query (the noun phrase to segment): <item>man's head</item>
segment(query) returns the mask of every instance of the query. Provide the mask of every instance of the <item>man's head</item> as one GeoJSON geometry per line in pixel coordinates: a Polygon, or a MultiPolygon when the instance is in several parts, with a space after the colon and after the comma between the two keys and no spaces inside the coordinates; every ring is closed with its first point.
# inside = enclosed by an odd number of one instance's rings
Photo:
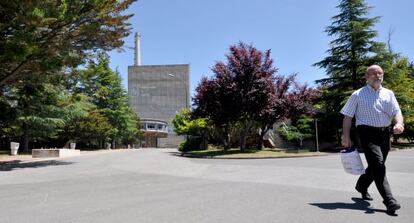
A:
{"type": "Polygon", "coordinates": [[[384,73],[381,67],[377,65],[372,65],[367,68],[365,76],[367,83],[375,89],[377,89],[380,87],[383,80],[383,77],[384,73]]]}

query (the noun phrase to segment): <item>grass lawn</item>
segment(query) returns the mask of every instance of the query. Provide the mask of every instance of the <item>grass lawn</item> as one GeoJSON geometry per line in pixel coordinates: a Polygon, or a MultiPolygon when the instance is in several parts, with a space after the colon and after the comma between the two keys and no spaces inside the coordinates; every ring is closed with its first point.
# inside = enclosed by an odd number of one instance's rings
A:
{"type": "Polygon", "coordinates": [[[323,155],[326,153],[311,152],[308,150],[298,150],[294,149],[290,150],[278,149],[274,149],[252,150],[240,151],[240,149],[233,148],[226,151],[219,149],[213,149],[198,151],[194,151],[182,153],[184,156],[198,158],[218,158],[239,159],[243,159],[266,158],[277,158],[292,157],[315,156],[323,155]]]}
{"type": "Polygon", "coordinates": [[[10,151],[2,150],[0,150],[0,156],[3,155],[9,155],[10,153],[10,151]]]}
{"type": "MultiPolygon", "coordinates": [[[[11,151],[9,150],[0,150],[0,155],[10,155],[11,151]]],[[[19,150],[18,153],[20,155],[31,155],[31,152],[23,152],[19,150]]]]}
{"type": "Polygon", "coordinates": [[[393,147],[400,149],[412,149],[414,148],[414,144],[412,143],[393,143],[392,146],[393,147]]]}

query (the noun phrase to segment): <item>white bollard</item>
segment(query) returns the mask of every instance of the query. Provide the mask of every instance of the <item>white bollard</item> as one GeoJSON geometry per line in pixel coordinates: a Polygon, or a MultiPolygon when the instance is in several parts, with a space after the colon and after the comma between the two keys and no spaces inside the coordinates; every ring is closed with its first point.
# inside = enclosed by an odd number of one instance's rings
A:
{"type": "Polygon", "coordinates": [[[75,149],[76,147],[76,143],[70,143],[70,149],[75,149]]]}
{"type": "Polygon", "coordinates": [[[13,156],[17,155],[19,146],[19,143],[13,142],[10,143],[11,155],[13,156]]]}

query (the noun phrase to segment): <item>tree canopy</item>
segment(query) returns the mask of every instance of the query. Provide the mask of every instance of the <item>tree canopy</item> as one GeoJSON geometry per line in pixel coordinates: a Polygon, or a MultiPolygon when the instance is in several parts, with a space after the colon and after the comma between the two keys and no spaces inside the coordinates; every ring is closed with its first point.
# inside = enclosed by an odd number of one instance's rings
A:
{"type": "Polygon", "coordinates": [[[365,82],[364,77],[365,71],[368,66],[381,61],[379,55],[379,51],[384,48],[384,44],[375,41],[375,37],[377,36],[377,32],[373,29],[375,24],[379,21],[380,17],[368,17],[370,7],[366,4],[364,0],[341,0],[338,6],[339,14],[332,17],[332,24],[326,28],[325,32],[334,39],[330,43],[330,47],[326,52],[328,55],[322,60],[313,65],[325,69],[328,77],[315,82],[321,84],[322,96],[322,101],[321,103],[323,111],[322,123],[327,126],[326,131],[321,135],[330,136],[336,132],[339,139],[339,127],[341,123],[342,117],[339,112],[351,92],[363,86],[365,82]]]}
{"type": "MultiPolygon", "coordinates": [[[[120,75],[117,71],[113,71],[109,66],[109,57],[105,54],[101,52],[95,59],[90,61],[85,69],[81,69],[77,71],[80,77],[77,84],[75,84],[74,92],[84,94],[89,97],[91,101],[96,107],[97,111],[107,119],[112,127],[109,135],[112,140],[112,146],[115,147],[115,143],[122,139],[131,142],[139,136],[139,119],[136,113],[132,109],[130,105],[126,90],[122,87],[122,83],[120,75]]],[[[95,115],[94,118],[99,117],[95,115]]]]}
{"type": "Polygon", "coordinates": [[[194,113],[197,117],[207,117],[215,126],[215,127],[222,130],[221,135],[224,139],[224,144],[226,148],[226,136],[228,138],[231,126],[238,126],[240,138],[240,150],[246,150],[246,138],[258,129],[256,128],[261,128],[262,137],[271,127],[275,122],[284,118],[295,117],[290,114],[309,113],[308,109],[312,106],[312,100],[316,100],[317,91],[304,85],[296,84],[294,74],[286,78],[276,74],[277,70],[273,65],[273,61],[270,57],[270,50],[262,52],[251,45],[240,43],[239,44],[230,46],[230,52],[226,55],[227,61],[223,62],[219,61],[213,66],[212,70],[214,75],[211,79],[203,78],[196,90],[196,94],[193,100],[195,108],[194,113]]]}
{"type": "Polygon", "coordinates": [[[121,15],[122,11],[137,0],[66,0],[62,1],[48,0],[14,0],[12,1],[1,1],[0,6],[0,89],[6,85],[10,85],[30,76],[54,74],[65,66],[75,66],[81,63],[89,53],[98,50],[109,50],[123,46],[123,38],[129,35],[131,27],[127,21],[132,15],[121,15]]]}

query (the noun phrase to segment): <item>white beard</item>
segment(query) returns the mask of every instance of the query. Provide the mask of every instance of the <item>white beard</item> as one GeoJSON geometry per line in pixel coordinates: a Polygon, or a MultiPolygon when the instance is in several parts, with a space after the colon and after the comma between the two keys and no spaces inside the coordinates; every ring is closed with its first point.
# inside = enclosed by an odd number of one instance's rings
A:
{"type": "Polygon", "coordinates": [[[367,80],[367,83],[372,86],[374,86],[381,85],[381,84],[383,81],[383,77],[378,78],[380,79],[374,80],[367,80]]]}

